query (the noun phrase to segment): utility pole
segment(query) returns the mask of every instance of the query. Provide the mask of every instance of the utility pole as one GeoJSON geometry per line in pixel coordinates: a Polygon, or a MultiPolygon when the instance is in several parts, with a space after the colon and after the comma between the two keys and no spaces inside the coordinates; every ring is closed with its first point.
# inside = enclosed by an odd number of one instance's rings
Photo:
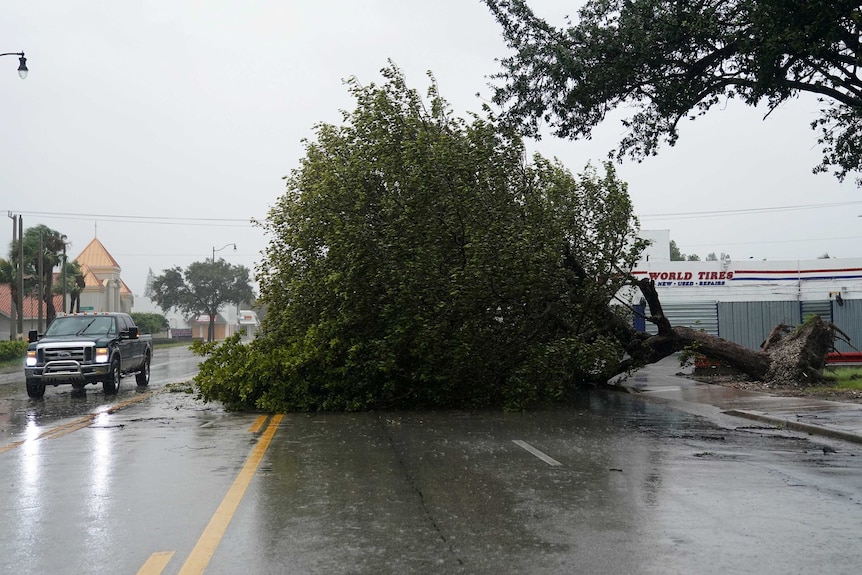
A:
{"type": "MultiPolygon", "coordinates": [[[[10,297],[13,291],[13,286],[17,287],[17,279],[14,252],[15,241],[17,237],[17,216],[8,211],[8,216],[12,221],[13,226],[12,231],[12,254],[10,254],[10,265],[12,274],[10,286],[10,297]]],[[[16,331],[17,323],[17,303],[10,298],[10,341],[15,341],[17,333],[16,331]]],[[[20,298],[20,293],[18,297],[20,298]]]]}
{"type": "Polygon", "coordinates": [[[22,215],[18,214],[18,253],[17,272],[18,290],[17,313],[17,323],[18,321],[17,333],[18,337],[23,337],[24,330],[23,327],[24,314],[23,307],[24,292],[23,285],[23,275],[24,247],[23,236],[24,236],[22,215]]]}
{"type": "Polygon", "coordinates": [[[38,309],[38,332],[43,333],[43,284],[44,276],[43,274],[44,260],[43,234],[40,230],[39,241],[39,247],[37,267],[37,287],[38,309]]]}
{"type": "Polygon", "coordinates": [[[63,307],[62,312],[66,314],[67,310],[66,308],[67,302],[67,264],[66,241],[67,238],[64,234],[62,237],[63,244],[63,248],[62,281],[63,301],[62,305],[63,307]]]}

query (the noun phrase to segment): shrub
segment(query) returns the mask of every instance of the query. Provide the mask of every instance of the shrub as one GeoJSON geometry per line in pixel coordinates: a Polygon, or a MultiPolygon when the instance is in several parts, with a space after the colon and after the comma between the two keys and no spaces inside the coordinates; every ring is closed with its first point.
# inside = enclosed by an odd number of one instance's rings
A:
{"type": "Polygon", "coordinates": [[[0,341],[0,362],[12,361],[18,359],[23,360],[24,356],[25,356],[28,344],[26,341],[0,341]]]}

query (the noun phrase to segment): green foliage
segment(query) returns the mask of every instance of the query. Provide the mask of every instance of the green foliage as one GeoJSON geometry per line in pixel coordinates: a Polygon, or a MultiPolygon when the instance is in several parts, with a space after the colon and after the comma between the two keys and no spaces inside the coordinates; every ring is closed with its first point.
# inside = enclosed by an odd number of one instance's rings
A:
{"type": "MultiPolygon", "coordinates": [[[[84,277],[79,263],[74,260],[68,260],[65,265],[66,277],[66,293],[68,294],[74,291],[79,291],[85,286],[84,281],[84,277]]],[[[64,286],[62,279],[62,260],[59,264],[61,269],[52,290],[55,295],[62,294],[64,286]]]]}
{"type": "Polygon", "coordinates": [[[700,261],[700,257],[696,254],[688,254],[682,253],[675,241],[671,239],[670,244],[670,261],[700,261]]]}
{"type": "Polygon", "coordinates": [[[862,168],[862,79],[855,68],[862,57],[860,50],[860,9],[858,0],[704,0],[696,3],[667,0],[588,0],[579,11],[577,20],[557,29],[535,15],[524,0],[484,0],[502,27],[505,39],[516,54],[502,60],[504,71],[496,77],[504,84],[496,89],[494,102],[507,106],[508,118],[524,127],[530,135],[538,135],[541,126],[550,125],[561,138],[587,138],[610,110],[620,107],[636,111],[622,123],[628,130],[615,154],[620,159],[627,154],[639,159],[655,154],[663,141],[673,146],[678,137],[678,125],[736,97],[751,106],[765,101],[771,110],[802,92],[816,93],[824,103],[821,117],[811,124],[822,131],[819,143],[824,146],[823,162],[814,171],[826,171],[834,165],[838,179],[862,168]]]}
{"type": "Polygon", "coordinates": [[[697,341],[686,346],[679,354],[679,363],[681,367],[686,367],[694,365],[695,361],[702,355],[700,351],[701,346],[697,341]]]}
{"type": "Polygon", "coordinates": [[[0,341],[0,362],[4,362],[16,360],[23,360],[26,354],[28,343],[25,341],[0,341]]]}
{"type": "Polygon", "coordinates": [[[150,334],[154,334],[166,331],[170,326],[169,322],[163,315],[155,313],[131,313],[130,315],[139,329],[140,333],[150,334]]]}
{"type": "MultiPolygon", "coordinates": [[[[37,298],[37,287],[41,284],[41,292],[45,305],[47,322],[50,323],[56,315],[53,298],[54,268],[62,264],[66,236],[44,225],[39,225],[25,230],[23,236],[23,272],[25,297],[30,294],[37,298]],[[37,283],[41,263],[41,281],[37,283]]],[[[11,242],[9,249],[9,260],[0,259],[0,283],[9,284],[13,303],[17,302],[19,297],[17,284],[15,280],[19,262],[19,242],[17,238],[11,242]]]]}
{"type": "Polygon", "coordinates": [[[250,272],[245,266],[228,264],[223,258],[216,261],[194,262],[184,271],[178,267],[165,270],[163,274],[153,279],[151,284],[152,298],[164,312],[175,308],[187,314],[198,315],[208,315],[210,319],[208,341],[213,339],[215,317],[225,304],[253,301],[254,295],[250,282],[250,272]]]}
{"type": "Polygon", "coordinates": [[[804,314],[802,319],[802,323],[796,326],[796,331],[800,330],[808,324],[818,321],[823,321],[817,313],[809,312],[804,314]]]}
{"type": "Polygon", "coordinates": [[[505,405],[514,409],[565,397],[580,380],[599,379],[623,352],[606,336],[610,300],[624,283],[644,244],[635,237],[636,225],[626,187],[607,164],[601,174],[592,166],[576,177],[559,164],[537,156],[526,164],[521,140],[500,128],[494,118],[455,119],[432,83],[427,102],[406,86],[401,72],[393,67],[384,70],[384,86],[347,83],[358,104],[342,126],[318,125],[316,141],[307,143],[302,165],[287,178],[287,191],[273,206],[264,225],[271,239],[258,272],[262,303],[268,307],[261,336],[247,346],[234,338],[220,346],[200,346],[199,352],[207,355],[197,379],[203,398],[220,400],[232,408],[247,407],[275,410],[352,410],[393,407],[505,405]]]}
{"type": "Polygon", "coordinates": [[[670,261],[685,261],[685,254],[683,254],[674,240],[670,240],[670,261]]]}

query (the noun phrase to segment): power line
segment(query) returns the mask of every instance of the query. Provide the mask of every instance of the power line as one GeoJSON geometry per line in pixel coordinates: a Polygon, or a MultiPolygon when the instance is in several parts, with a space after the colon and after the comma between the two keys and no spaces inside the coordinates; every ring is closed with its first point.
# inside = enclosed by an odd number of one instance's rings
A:
{"type": "Polygon", "coordinates": [[[708,243],[692,244],[686,244],[686,248],[695,247],[699,247],[721,245],[721,246],[738,245],[774,244],[807,242],[820,241],[832,241],[855,240],[862,239],[862,236],[845,236],[843,237],[828,237],[816,238],[798,239],[776,240],[762,240],[740,241],[729,242],[717,241],[708,243]]]}
{"type": "Polygon", "coordinates": [[[850,202],[841,202],[820,204],[797,205],[754,208],[746,208],[726,210],[718,210],[687,212],[647,214],[642,214],[637,217],[643,219],[680,219],[731,216],[747,214],[757,214],[775,212],[802,210],[860,205],[862,201],[852,201],[850,202]]]}
{"type": "MultiPolygon", "coordinates": [[[[90,220],[97,219],[128,223],[149,223],[165,225],[211,225],[216,224],[228,227],[241,227],[252,226],[263,219],[253,217],[245,218],[210,218],[188,217],[148,216],[112,214],[92,214],[57,212],[12,210],[16,213],[27,215],[70,220],[90,220]]],[[[730,216],[828,208],[862,205],[862,201],[851,201],[820,204],[813,204],[718,210],[641,214],[637,217],[643,219],[681,219],[730,216]]]]}
{"type": "Polygon", "coordinates": [[[126,223],[138,223],[168,225],[199,226],[210,226],[217,225],[221,227],[249,227],[254,226],[254,221],[260,221],[256,218],[210,218],[188,217],[150,216],[106,214],[91,214],[36,211],[23,211],[14,211],[24,215],[65,220],[79,220],[89,221],[96,220],[126,223]]]}

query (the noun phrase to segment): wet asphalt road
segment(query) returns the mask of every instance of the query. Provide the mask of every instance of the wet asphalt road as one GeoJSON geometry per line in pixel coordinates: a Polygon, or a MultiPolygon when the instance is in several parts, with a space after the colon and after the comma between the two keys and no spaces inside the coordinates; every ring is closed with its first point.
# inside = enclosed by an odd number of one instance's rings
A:
{"type": "Polygon", "coordinates": [[[31,574],[206,573],[210,574],[359,573],[858,573],[862,557],[862,448],[853,444],[823,443],[796,434],[759,427],[745,420],[713,421],[624,394],[591,393],[578,406],[520,414],[488,412],[374,413],[339,415],[287,415],[283,418],[227,413],[165,383],[188,380],[197,360],[180,348],[158,349],[149,390],[136,389],[133,378],[125,378],[116,397],[105,397],[100,388],[90,386],[85,397],[73,397],[69,386],[49,388],[43,401],[28,400],[21,384],[0,385],[0,573],[31,574]]]}

